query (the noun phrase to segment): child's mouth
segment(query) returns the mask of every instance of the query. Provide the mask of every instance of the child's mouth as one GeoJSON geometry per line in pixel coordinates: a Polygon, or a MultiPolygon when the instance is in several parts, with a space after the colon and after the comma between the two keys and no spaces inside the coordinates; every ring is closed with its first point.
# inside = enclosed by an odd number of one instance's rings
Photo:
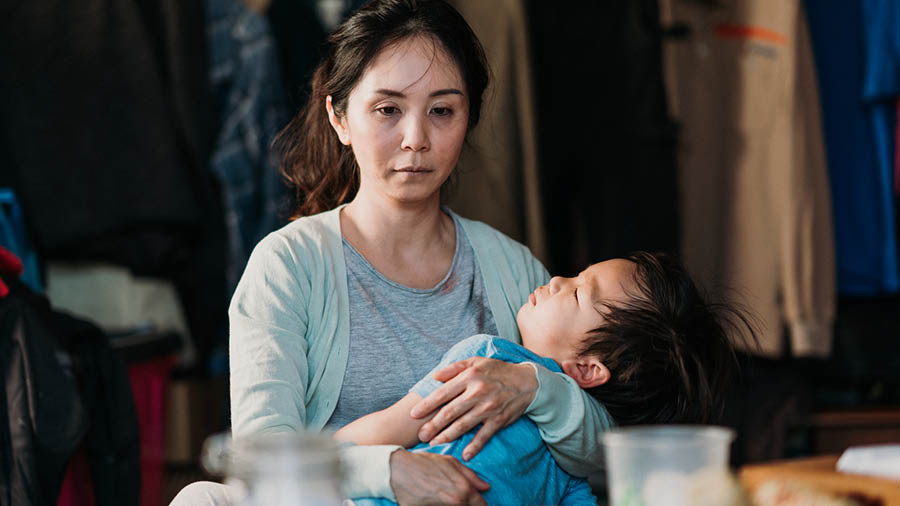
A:
{"type": "Polygon", "coordinates": [[[533,306],[536,305],[536,298],[534,293],[532,292],[529,296],[529,300],[530,302],[533,306]]]}

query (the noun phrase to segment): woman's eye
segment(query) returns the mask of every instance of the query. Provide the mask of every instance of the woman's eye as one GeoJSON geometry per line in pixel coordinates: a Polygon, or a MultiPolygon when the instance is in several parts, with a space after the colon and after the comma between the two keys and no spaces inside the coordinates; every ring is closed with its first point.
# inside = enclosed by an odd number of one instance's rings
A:
{"type": "Polygon", "coordinates": [[[448,116],[452,114],[452,109],[448,107],[436,107],[432,109],[432,113],[437,116],[448,116]]]}
{"type": "Polygon", "coordinates": [[[392,116],[399,112],[398,108],[394,106],[384,106],[377,109],[377,111],[381,114],[385,116],[392,116]]]}

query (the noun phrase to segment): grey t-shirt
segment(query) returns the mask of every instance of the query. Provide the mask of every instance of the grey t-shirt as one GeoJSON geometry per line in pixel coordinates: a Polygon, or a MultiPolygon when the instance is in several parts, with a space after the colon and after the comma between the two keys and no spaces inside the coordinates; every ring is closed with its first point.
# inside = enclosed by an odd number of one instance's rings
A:
{"type": "Polygon", "coordinates": [[[347,271],[350,311],[350,339],[348,363],[336,408],[325,428],[335,430],[360,417],[391,405],[404,396],[413,385],[431,371],[440,361],[443,354],[459,341],[476,334],[497,334],[497,329],[489,307],[480,271],[472,248],[461,225],[455,221],[456,247],[450,269],[444,279],[431,289],[415,289],[393,282],[382,275],[345,239],[343,245],[347,271]]]}

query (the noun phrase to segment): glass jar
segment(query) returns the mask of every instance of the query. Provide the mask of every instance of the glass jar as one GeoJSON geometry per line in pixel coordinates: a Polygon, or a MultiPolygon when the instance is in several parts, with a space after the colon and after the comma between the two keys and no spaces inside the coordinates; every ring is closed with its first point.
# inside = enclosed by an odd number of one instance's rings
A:
{"type": "Polygon", "coordinates": [[[203,452],[203,464],[209,473],[226,476],[225,483],[231,486],[236,496],[242,498],[236,503],[240,506],[339,506],[342,502],[341,485],[341,470],[337,443],[325,434],[299,433],[265,435],[242,437],[232,442],[229,434],[217,434],[205,440],[203,452]]]}

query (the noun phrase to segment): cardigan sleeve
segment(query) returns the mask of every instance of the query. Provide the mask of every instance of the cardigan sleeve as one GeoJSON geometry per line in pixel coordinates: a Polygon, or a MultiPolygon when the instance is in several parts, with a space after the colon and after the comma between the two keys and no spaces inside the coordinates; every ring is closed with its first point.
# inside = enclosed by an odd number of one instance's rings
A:
{"type": "Polygon", "coordinates": [[[310,295],[309,278],[302,275],[284,238],[270,233],[254,250],[233,297],[229,310],[230,337],[229,342],[232,431],[235,438],[252,434],[301,431],[306,425],[306,401],[309,373],[307,358],[308,344],[305,336],[308,322],[306,303],[310,295]]]}
{"type": "Polygon", "coordinates": [[[541,366],[534,364],[539,384],[537,393],[525,413],[537,425],[543,440],[559,465],[568,473],[582,478],[603,473],[605,468],[601,444],[601,435],[615,424],[602,404],[581,389],[574,380],[565,374],[552,372],[541,366]]]}
{"type": "MultiPolygon", "coordinates": [[[[271,234],[255,248],[233,298],[229,311],[232,420],[232,433],[235,438],[248,435],[287,432],[300,432],[307,428],[307,402],[309,381],[308,342],[306,338],[308,322],[307,309],[312,292],[309,273],[292,248],[278,234],[271,234]]],[[[401,447],[392,445],[342,447],[341,460],[345,469],[344,492],[349,497],[382,497],[395,499],[390,484],[389,458],[391,453],[401,447]]]]}

